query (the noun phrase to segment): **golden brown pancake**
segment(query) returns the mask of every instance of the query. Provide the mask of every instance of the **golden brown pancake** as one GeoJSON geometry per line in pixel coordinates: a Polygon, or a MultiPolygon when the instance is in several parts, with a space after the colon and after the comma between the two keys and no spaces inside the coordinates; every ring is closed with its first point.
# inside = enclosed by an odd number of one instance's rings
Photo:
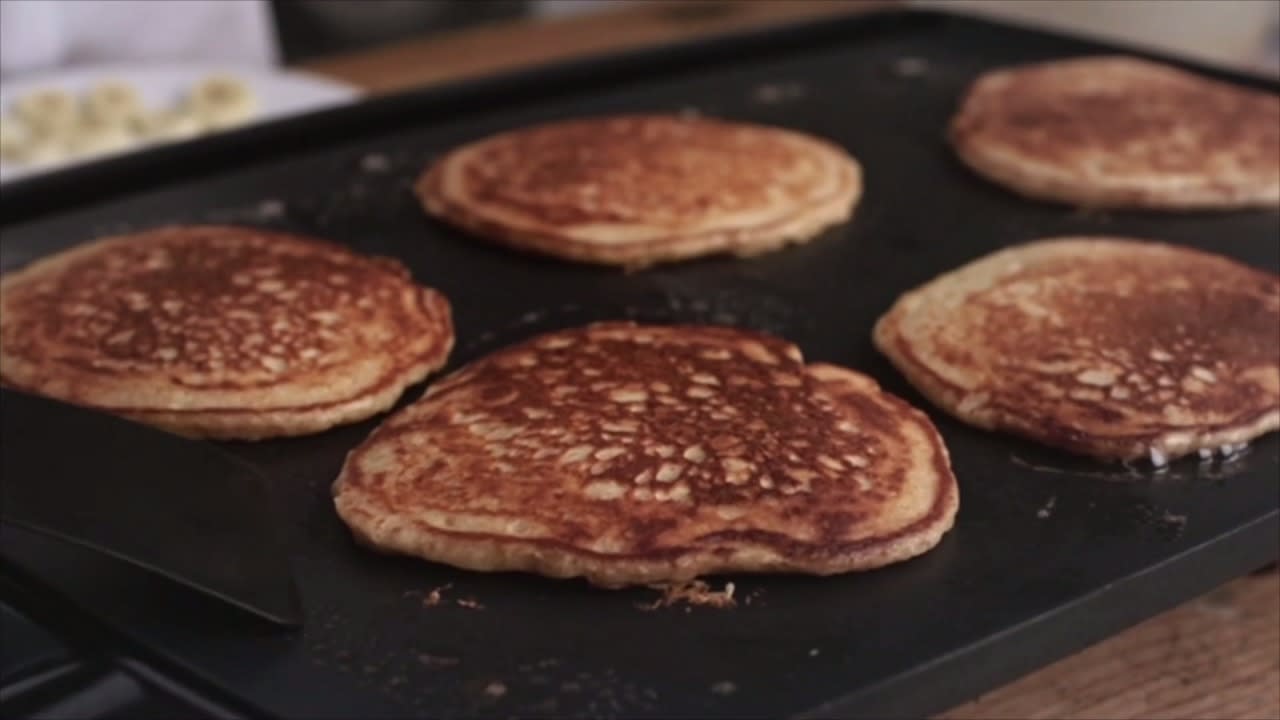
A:
{"type": "Polygon", "coordinates": [[[581,576],[601,586],[685,581],[700,575],[734,571],[826,574],[873,568],[919,555],[934,546],[951,525],[959,500],[946,449],[929,419],[858,373],[831,365],[805,365],[796,346],[769,336],[730,328],[609,323],[551,333],[486,356],[433,385],[422,399],[389,419],[349,456],[333,490],[337,511],[359,540],[374,547],[481,571],[519,570],[557,577],[581,576]]]}
{"type": "Polygon", "coordinates": [[[718,253],[747,256],[810,240],[826,227],[848,220],[861,192],[860,165],[841,148],[820,139],[778,128],[679,116],[643,115],[578,119],[499,134],[456,149],[431,166],[418,183],[417,192],[428,212],[476,235],[511,246],[576,261],[636,267],[718,253]]]}
{"type": "Polygon", "coordinates": [[[874,342],[916,387],[933,402],[963,420],[983,428],[1008,431],[1074,452],[1110,460],[1150,457],[1156,463],[1192,452],[1234,447],[1280,426],[1280,277],[1184,247],[1111,238],[1068,238],[1041,241],[1003,250],[952,271],[903,296],[875,326],[874,342]]]}
{"type": "Polygon", "coordinates": [[[1010,189],[1032,197],[1084,206],[1174,209],[1259,207],[1280,207],[1280,97],[1207,79],[1169,66],[1135,58],[1103,56],[1044,63],[986,73],[973,84],[951,124],[950,139],[962,159],[977,172],[1010,189]]]}
{"type": "Polygon", "coordinates": [[[407,270],[394,261],[360,256],[336,244],[244,227],[196,226],[165,228],[93,242],[50,257],[0,279],[0,380],[12,387],[103,410],[189,436],[250,439],[315,432],[368,417],[389,407],[404,390],[444,363],[453,341],[449,304],[439,292],[412,283],[407,270]]]}

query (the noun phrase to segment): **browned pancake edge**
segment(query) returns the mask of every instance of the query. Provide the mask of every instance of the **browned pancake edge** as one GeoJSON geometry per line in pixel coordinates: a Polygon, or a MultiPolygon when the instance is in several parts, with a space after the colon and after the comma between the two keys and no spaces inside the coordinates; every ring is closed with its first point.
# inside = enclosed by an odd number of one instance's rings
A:
{"type": "Polygon", "coordinates": [[[969,89],[949,127],[949,139],[962,160],[981,175],[1012,190],[1031,197],[1089,207],[1128,207],[1173,210],[1280,206],[1280,96],[1215,81],[1168,66],[1136,58],[1100,56],[1050,62],[993,71],[980,76],[969,89]]]}
{"type": "Polygon", "coordinates": [[[338,245],[299,236],[231,226],[177,226],[96,241],[36,262],[0,280],[0,298],[5,311],[0,323],[0,379],[8,386],[119,414],[184,435],[249,439],[307,433],[366,417],[389,407],[405,388],[444,364],[454,339],[449,302],[437,291],[413,284],[405,267],[391,260],[361,257],[338,245]]]}
{"type": "Polygon", "coordinates": [[[861,192],[861,168],[853,158],[832,143],[776,128],[671,116],[610,116],[569,121],[504,133],[459,148],[433,163],[421,176],[415,189],[426,211],[477,236],[512,247],[581,262],[636,268],[717,253],[750,256],[811,239],[827,227],[850,219],[861,192]],[[830,190],[816,194],[797,188],[795,199],[760,222],[742,224],[731,221],[734,210],[725,209],[726,224],[719,227],[710,213],[723,198],[740,197],[736,211],[753,212],[750,199],[771,191],[770,162],[789,162],[763,151],[805,153],[807,162],[819,164],[837,177],[830,190]],[[521,155],[512,170],[491,181],[482,204],[456,201],[442,187],[442,175],[462,154],[477,154],[478,148],[521,142],[526,135],[563,132],[558,145],[521,155]],[[634,123],[637,136],[643,136],[649,126],[688,128],[696,138],[713,145],[697,163],[680,165],[681,144],[673,140],[646,147],[643,137],[596,137],[614,123],[634,123]],[[747,132],[764,147],[753,174],[712,178],[706,174],[725,163],[743,161],[717,143],[717,135],[747,132]],[[641,226],[652,223],[653,235],[642,240],[602,243],[574,237],[567,229],[582,226],[641,226]],[[503,183],[512,183],[520,162],[531,165],[530,175],[551,195],[519,201],[486,194],[503,190],[503,183]],[[583,159],[574,154],[594,142],[608,150],[604,157],[583,159]],[[600,189],[588,199],[573,197],[571,191],[600,189]],[[674,159],[642,165],[648,153],[674,159]],[[500,209],[505,220],[494,219],[494,209],[500,209]]]}
{"type": "Polygon", "coordinates": [[[768,336],[725,328],[607,323],[544,335],[474,362],[434,385],[423,399],[389,419],[349,456],[334,487],[335,507],[360,541],[376,548],[484,571],[521,570],[556,577],[583,577],[600,586],[679,581],[721,572],[795,572],[829,574],[877,567],[918,555],[934,546],[952,523],[959,500],[944,444],[927,418],[862,375],[832,365],[805,365],[794,346],[768,336]]]}
{"type": "Polygon", "coordinates": [[[1198,451],[1230,451],[1280,426],[1280,277],[1188,248],[1115,238],[1066,238],[1035,242],[995,253],[944,275],[904,295],[875,325],[874,343],[922,393],[941,408],[976,426],[1012,432],[1066,450],[1111,461],[1151,457],[1158,462],[1198,451]],[[1032,289],[1023,297],[1037,316],[1029,318],[1003,290],[1016,286],[1032,289]],[[965,334],[965,342],[941,340],[941,327],[965,334]],[[1058,293],[1044,294],[1045,284],[1061,283],[1058,293]],[[997,295],[1012,307],[994,307],[990,300],[997,295]],[[1062,323],[1046,322],[1044,312],[1062,323]]]}

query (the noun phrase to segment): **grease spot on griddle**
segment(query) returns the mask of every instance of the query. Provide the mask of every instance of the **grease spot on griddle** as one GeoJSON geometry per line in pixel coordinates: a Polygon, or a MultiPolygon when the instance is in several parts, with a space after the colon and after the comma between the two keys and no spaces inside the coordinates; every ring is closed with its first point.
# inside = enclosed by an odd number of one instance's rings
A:
{"type": "Polygon", "coordinates": [[[728,696],[734,694],[737,690],[736,684],[731,681],[721,681],[713,684],[710,688],[711,692],[717,695],[724,696],[728,696]]]}
{"type": "Polygon", "coordinates": [[[900,77],[909,78],[924,76],[929,72],[930,66],[928,60],[920,57],[909,56],[896,59],[892,67],[894,74],[900,77]]]}
{"type": "Polygon", "coordinates": [[[1057,496],[1055,495],[1050,497],[1042,507],[1036,513],[1037,518],[1042,519],[1046,519],[1051,516],[1057,501],[1057,496]]]}
{"type": "Polygon", "coordinates": [[[1094,479],[1111,482],[1130,483],[1137,481],[1159,482],[1208,480],[1219,481],[1228,479],[1245,471],[1248,465],[1244,461],[1246,450],[1219,460],[1200,460],[1195,456],[1187,456],[1163,467],[1153,467],[1147,462],[1126,462],[1109,465],[1083,458],[1077,459],[1065,459],[1055,464],[1028,461],[1016,454],[1010,454],[1010,463],[1038,473],[1094,479]]]}
{"type": "Polygon", "coordinates": [[[456,657],[436,655],[425,653],[418,653],[417,658],[418,662],[425,667],[433,669],[451,668],[457,666],[461,663],[461,659],[456,657]]]}
{"type": "Polygon", "coordinates": [[[1175,534],[1180,534],[1187,522],[1188,518],[1187,514],[1175,514],[1165,510],[1161,517],[1161,520],[1165,526],[1175,530],[1175,534]]]}
{"type": "Polygon", "coordinates": [[[505,684],[499,681],[489,682],[484,689],[484,694],[493,698],[501,698],[507,694],[507,688],[505,684]]]}
{"type": "Polygon", "coordinates": [[[285,201],[273,198],[268,198],[246,206],[237,206],[212,210],[205,213],[199,218],[199,222],[217,224],[237,224],[241,223],[269,225],[286,217],[289,208],[285,201]]]}
{"type": "Polygon", "coordinates": [[[1147,503],[1138,503],[1137,509],[1142,525],[1155,531],[1156,535],[1163,540],[1170,541],[1178,539],[1182,534],[1188,522],[1188,514],[1174,513],[1167,509],[1157,507],[1147,503]]]}
{"type": "Polygon", "coordinates": [[[374,152],[365,155],[361,158],[360,165],[361,169],[367,173],[385,173],[391,169],[391,164],[390,160],[385,154],[374,152]]]}
{"type": "Polygon", "coordinates": [[[767,105],[780,104],[802,98],[808,93],[807,88],[803,83],[792,81],[773,83],[765,83],[754,87],[751,92],[751,98],[753,102],[767,105]]]}

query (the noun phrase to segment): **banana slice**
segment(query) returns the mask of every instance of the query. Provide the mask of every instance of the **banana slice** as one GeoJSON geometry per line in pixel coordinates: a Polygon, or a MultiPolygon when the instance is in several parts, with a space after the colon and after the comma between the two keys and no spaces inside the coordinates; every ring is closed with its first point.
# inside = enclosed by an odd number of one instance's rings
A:
{"type": "Polygon", "coordinates": [[[204,130],[202,121],[186,108],[180,107],[172,109],[163,109],[142,114],[135,119],[133,126],[136,132],[145,139],[158,141],[175,140],[190,138],[200,134],[204,130]]]}
{"type": "Polygon", "coordinates": [[[86,94],[83,101],[86,116],[97,123],[127,125],[143,112],[143,103],[134,87],[124,82],[109,80],[97,85],[86,94]]]}
{"type": "Polygon", "coordinates": [[[14,114],[25,122],[32,129],[50,133],[60,131],[73,125],[78,121],[79,113],[74,97],[66,92],[54,89],[33,91],[16,99],[13,105],[14,114]]]}
{"type": "Polygon", "coordinates": [[[25,140],[28,134],[24,124],[18,118],[6,116],[0,118],[0,152],[7,148],[15,147],[22,144],[25,140]]]}
{"type": "Polygon", "coordinates": [[[0,161],[20,164],[24,146],[28,138],[28,131],[18,118],[4,117],[0,119],[0,161]]]}
{"type": "Polygon", "coordinates": [[[0,127],[0,160],[17,167],[47,165],[66,159],[67,153],[64,144],[54,135],[46,133],[36,133],[18,125],[7,118],[0,127]]]}
{"type": "Polygon", "coordinates": [[[256,109],[256,99],[247,85],[237,78],[227,75],[214,75],[205,78],[194,87],[187,99],[185,106],[209,129],[221,129],[240,124],[248,119],[256,109]]]}
{"type": "Polygon", "coordinates": [[[116,123],[105,123],[93,121],[87,121],[77,125],[62,138],[66,152],[71,156],[77,158],[89,157],[125,149],[135,144],[135,138],[126,126],[116,123]]]}

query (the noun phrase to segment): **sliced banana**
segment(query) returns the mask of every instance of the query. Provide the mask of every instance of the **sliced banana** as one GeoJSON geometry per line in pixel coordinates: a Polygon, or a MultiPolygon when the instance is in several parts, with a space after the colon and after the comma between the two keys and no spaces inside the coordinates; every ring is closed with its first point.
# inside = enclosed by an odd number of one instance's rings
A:
{"type": "Polygon", "coordinates": [[[205,78],[194,86],[184,105],[208,128],[219,129],[236,125],[248,120],[256,108],[256,99],[247,85],[237,78],[227,75],[214,75],[205,78]]]}
{"type": "Polygon", "coordinates": [[[176,140],[190,138],[200,134],[204,130],[202,121],[186,108],[179,107],[174,109],[163,109],[142,114],[135,119],[133,126],[136,132],[143,138],[157,141],[176,140]]]}
{"type": "MultiPolygon", "coordinates": [[[[64,144],[57,136],[45,133],[35,133],[28,131],[18,131],[0,130],[0,133],[12,133],[6,138],[0,138],[0,160],[15,166],[38,166],[51,164],[64,160],[68,154],[64,144]]],[[[5,122],[4,127],[9,127],[13,123],[5,122]]]]}
{"type": "Polygon", "coordinates": [[[78,120],[79,114],[75,98],[69,93],[54,89],[34,91],[17,98],[13,105],[14,114],[22,120],[30,128],[44,132],[56,132],[74,125],[78,120]]]}
{"type": "Polygon", "coordinates": [[[0,118],[0,150],[16,146],[22,144],[25,140],[28,134],[24,124],[18,119],[14,117],[6,116],[0,118]]]}
{"type": "Polygon", "coordinates": [[[135,87],[119,80],[107,80],[95,86],[78,98],[69,93],[55,89],[37,90],[19,97],[13,104],[13,115],[5,117],[0,125],[0,161],[17,165],[43,165],[71,158],[81,158],[123,150],[146,141],[167,141],[193,137],[207,130],[227,128],[245,122],[257,110],[257,100],[247,84],[232,75],[218,74],[204,77],[176,106],[152,111],[147,109],[135,87]]]}
{"type": "Polygon", "coordinates": [[[121,150],[127,148],[135,143],[135,138],[127,127],[117,123],[104,123],[93,121],[86,121],[77,125],[63,137],[63,143],[67,153],[73,157],[88,157],[121,150]]]}
{"type": "Polygon", "coordinates": [[[0,118],[0,161],[17,163],[22,155],[28,136],[25,126],[17,118],[7,117],[0,118]]]}
{"type": "Polygon", "coordinates": [[[128,125],[143,112],[143,103],[134,87],[124,82],[109,80],[94,86],[83,98],[85,115],[96,123],[128,125]]]}

